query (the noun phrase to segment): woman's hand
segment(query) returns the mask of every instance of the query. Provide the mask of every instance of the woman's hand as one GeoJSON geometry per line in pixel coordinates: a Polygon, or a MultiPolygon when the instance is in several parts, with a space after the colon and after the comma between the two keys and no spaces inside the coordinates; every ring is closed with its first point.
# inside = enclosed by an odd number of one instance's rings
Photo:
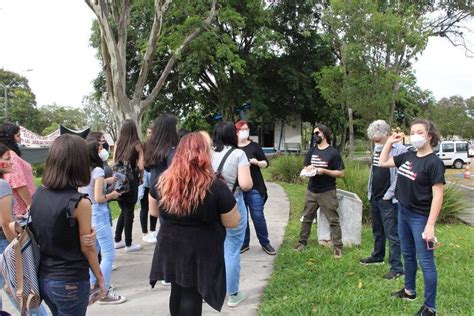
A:
{"type": "Polygon", "coordinates": [[[426,241],[433,241],[435,237],[434,232],[435,232],[435,228],[434,225],[427,224],[425,227],[423,234],[423,239],[426,241]]]}
{"type": "Polygon", "coordinates": [[[258,160],[256,158],[252,158],[249,160],[250,164],[258,166],[258,160]]]}
{"type": "Polygon", "coordinates": [[[91,245],[91,246],[96,244],[96,233],[95,229],[92,228],[91,233],[87,235],[84,235],[80,236],[80,241],[87,245],[91,245]]]}
{"type": "Polygon", "coordinates": [[[390,144],[397,143],[403,140],[403,134],[399,133],[393,133],[387,140],[388,143],[390,144]]]}
{"type": "Polygon", "coordinates": [[[118,198],[119,196],[120,198],[121,193],[119,193],[119,192],[115,190],[113,191],[112,192],[107,194],[109,200],[112,199],[110,200],[114,200],[118,198]]]}
{"type": "Polygon", "coordinates": [[[100,289],[100,293],[99,295],[100,299],[102,299],[106,298],[108,293],[108,289],[105,288],[105,284],[103,276],[102,275],[98,278],[97,279],[97,283],[100,289]]]}

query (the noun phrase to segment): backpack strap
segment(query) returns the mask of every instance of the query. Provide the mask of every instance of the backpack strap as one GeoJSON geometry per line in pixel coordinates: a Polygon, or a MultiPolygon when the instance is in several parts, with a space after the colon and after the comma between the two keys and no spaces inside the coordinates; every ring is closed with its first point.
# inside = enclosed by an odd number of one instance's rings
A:
{"type": "Polygon", "coordinates": [[[221,173],[224,166],[225,162],[232,152],[236,149],[235,147],[231,147],[226,153],[222,159],[220,163],[216,172],[221,173]]]}
{"type": "Polygon", "coordinates": [[[21,244],[18,240],[18,238],[17,237],[14,241],[15,259],[16,257],[15,264],[16,280],[17,286],[17,290],[15,294],[16,296],[19,309],[21,315],[24,315],[25,307],[23,296],[24,282],[23,277],[23,263],[21,257],[21,244]]]}
{"type": "Polygon", "coordinates": [[[73,194],[73,195],[69,200],[69,201],[66,207],[67,209],[66,217],[67,217],[69,224],[70,227],[74,227],[76,224],[76,220],[74,216],[74,211],[78,204],[81,199],[87,197],[88,195],[84,193],[77,192],[73,194]]]}

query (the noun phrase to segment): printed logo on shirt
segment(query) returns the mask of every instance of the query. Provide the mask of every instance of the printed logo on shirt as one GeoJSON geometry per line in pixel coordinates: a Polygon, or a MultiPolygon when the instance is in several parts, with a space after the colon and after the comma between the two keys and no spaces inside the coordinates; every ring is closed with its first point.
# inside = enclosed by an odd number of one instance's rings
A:
{"type": "Polygon", "coordinates": [[[325,168],[329,167],[328,166],[328,162],[323,160],[318,156],[320,155],[312,155],[311,162],[312,165],[316,167],[325,168]]]}
{"type": "Polygon", "coordinates": [[[379,167],[379,163],[380,155],[381,152],[375,152],[373,157],[372,164],[373,166],[378,167],[379,167]]]}
{"type": "Polygon", "coordinates": [[[413,166],[412,162],[408,161],[407,161],[403,164],[402,164],[398,170],[398,174],[403,176],[413,181],[415,181],[416,177],[417,177],[417,173],[414,173],[412,170],[413,166]]]}

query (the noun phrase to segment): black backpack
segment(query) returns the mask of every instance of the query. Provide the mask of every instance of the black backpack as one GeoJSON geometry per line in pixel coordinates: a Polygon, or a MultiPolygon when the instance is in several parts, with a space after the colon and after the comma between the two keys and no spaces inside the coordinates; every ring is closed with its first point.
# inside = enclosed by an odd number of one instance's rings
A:
{"type": "Polygon", "coordinates": [[[134,169],[129,161],[120,161],[115,163],[113,167],[113,175],[117,179],[109,190],[111,192],[115,190],[118,192],[123,193],[129,192],[131,189],[131,183],[133,183],[135,178],[134,169]]]}

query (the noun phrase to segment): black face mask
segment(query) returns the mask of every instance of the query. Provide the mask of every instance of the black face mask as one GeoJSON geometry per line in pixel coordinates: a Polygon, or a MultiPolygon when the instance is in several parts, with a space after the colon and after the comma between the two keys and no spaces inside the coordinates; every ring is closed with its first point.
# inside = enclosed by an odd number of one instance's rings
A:
{"type": "Polygon", "coordinates": [[[321,136],[317,135],[319,134],[314,134],[313,136],[313,140],[315,144],[321,144],[322,140],[321,136]]]}

